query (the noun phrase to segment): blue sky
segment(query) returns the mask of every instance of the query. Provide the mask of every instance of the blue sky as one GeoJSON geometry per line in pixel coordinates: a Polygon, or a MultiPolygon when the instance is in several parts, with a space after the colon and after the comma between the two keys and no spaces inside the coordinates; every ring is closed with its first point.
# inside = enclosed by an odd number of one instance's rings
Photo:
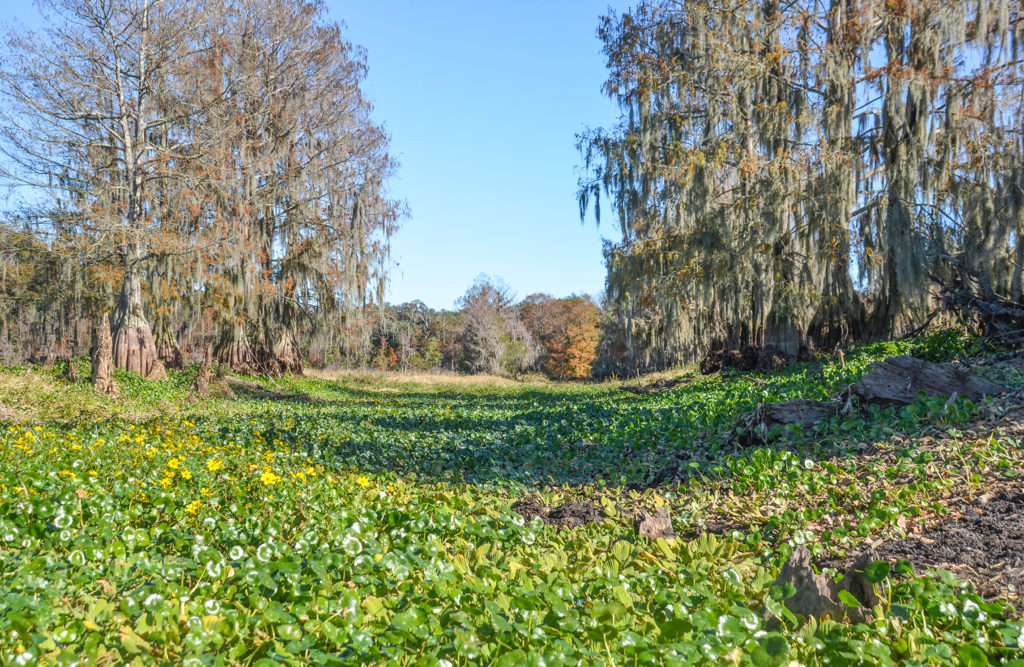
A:
{"type": "Polygon", "coordinates": [[[598,229],[590,216],[581,226],[576,198],[577,168],[581,163],[574,136],[588,126],[609,125],[617,116],[616,106],[599,90],[605,78],[604,59],[596,32],[599,18],[610,6],[622,12],[631,3],[602,0],[522,0],[514,3],[483,0],[386,0],[366,1],[328,0],[331,17],[346,22],[348,38],[367,49],[369,74],[363,88],[375,105],[374,119],[386,125],[392,137],[391,149],[402,165],[391,192],[409,203],[411,213],[393,240],[394,265],[388,299],[395,303],[417,299],[434,308],[450,308],[480,272],[502,278],[521,298],[538,291],[561,296],[602,291],[604,279],[600,237],[618,238],[616,221],[607,216],[598,229]]]}

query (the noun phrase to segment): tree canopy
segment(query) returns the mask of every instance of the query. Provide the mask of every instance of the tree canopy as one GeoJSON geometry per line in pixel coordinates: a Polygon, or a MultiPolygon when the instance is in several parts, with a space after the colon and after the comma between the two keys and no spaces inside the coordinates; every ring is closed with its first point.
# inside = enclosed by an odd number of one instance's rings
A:
{"type": "Polygon", "coordinates": [[[369,337],[365,308],[382,301],[389,242],[404,207],[387,193],[386,182],[397,166],[387,152],[388,138],[359,89],[366,70],[364,51],[347,41],[320,1],[45,0],[41,5],[45,26],[40,32],[9,32],[0,69],[2,178],[9,184],[31,188],[11,227],[26,229],[44,244],[62,279],[31,305],[52,315],[48,325],[64,332],[55,345],[73,346],[67,335],[80,320],[112,313],[115,365],[147,374],[156,362],[180,363],[182,338],[215,340],[217,357],[237,368],[275,373],[302,367],[297,338],[315,336],[343,348],[339,341],[369,337]]]}
{"type": "Polygon", "coordinates": [[[602,192],[620,223],[623,241],[605,248],[608,294],[622,333],[622,367],[647,368],[694,360],[714,346],[772,343],[791,353],[807,345],[828,346],[852,338],[897,335],[924,322],[934,304],[937,282],[961,266],[1003,296],[1021,299],[1024,175],[1022,45],[1024,18],[1020,1],[943,2],[939,1],[763,0],[646,0],[630,12],[605,16],[599,28],[610,72],[604,89],[623,109],[617,126],[586,133],[578,142],[589,171],[580,183],[581,212],[599,211],[602,192]]]}

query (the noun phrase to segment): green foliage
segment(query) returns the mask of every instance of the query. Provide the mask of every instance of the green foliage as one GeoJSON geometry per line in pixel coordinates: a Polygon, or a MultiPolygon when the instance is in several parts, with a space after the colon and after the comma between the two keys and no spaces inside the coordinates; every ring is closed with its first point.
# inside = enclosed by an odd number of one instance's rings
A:
{"type": "MultiPolygon", "coordinates": [[[[970,413],[943,415],[927,400],[898,413],[878,412],[813,433],[791,434],[785,447],[734,450],[723,433],[758,402],[804,396],[817,399],[856,379],[872,361],[923,343],[915,341],[860,349],[815,375],[804,365],[760,378],[709,376],[667,393],[635,399],[608,385],[403,385],[397,392],[383,379],[252,378],[264,390],[192,404],[185,402],[194,371],[172,372],[168,384],[119,375],[125,402],[117,414],[106,396],[94,395],[91,405],[102,418],[8,424],[0,433],[0,663],[167,664],[523,664],[788,664],[994,664],[1020,656],[1022,623],[1014,606],[986,601],[949,573],[871,566],[865,572],[884,598],[871,624],[801,623],[782,603],[794,591],[771,587],[779,566],[796,543],[817,554],[854,552],[867,537],[900,535],[901,526],[941,512],[954,480],[971,488],[1008,478],[1024,464],[1019,443],[1011,438],[957,439],[955,448],[923,447],[915,436],[943,421],[962,421],[970,413]],[[605,508],[606,521],[565,531],[522,520],[509,506],[529,494],[549,504],[590,499],[605,508]],[[628,521],[635,509],[662,504],[670,507],[680,539],[650,543],[638,539],[628,521]],[[671,452],[687,452],[678,484],[639,492],[671,452]],[[861,441],[885,450],[885,457],[863,457],[861,441]],[[711,535],[712,521],[731,526],[711,535]]],[[[56,383],[58,370],[33,374],[56,383]]],[[[92,389],[67,385],[80,398],[92,389]]]]}

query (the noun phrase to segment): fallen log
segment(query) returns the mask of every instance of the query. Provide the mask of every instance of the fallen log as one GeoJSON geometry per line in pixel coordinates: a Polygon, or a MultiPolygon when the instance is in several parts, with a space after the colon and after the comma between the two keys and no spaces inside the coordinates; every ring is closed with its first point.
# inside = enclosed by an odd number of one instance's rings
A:
{"type": "Polygon", "coordinates": [[[969,371],[951,364],[933,363],[907,356],[901,356],[874,363],[868,373],[859,381],[848,388],[849,393],[857,397],[861,405],[902,406],[916,402],[921,393],[931,396],[964,396],[975,402],[1005,392],[1007,388],[974,375],[969,371]]]}
{"type": "Polygon", "coordinates": [[[825,402],[797,399],[779,403],[762,405],[739,422],[740,430],[736,439],[745,446],[760,445],[771,439],[772,435],[787,426],[796,425],[803,429],[809,429],[822,422],[850,412],[853,406],[852,398],[856,397],[858,405],[902,406],[914,403],[922,393],[931,396],[964,396],[974,401],[1004,393],[1007,389],[973,374],[969,371],[951,364],[933,363],[907,356],[876,362],[860,381],[846,388],[836,401],[825,402]]]}
{"type": "Polygon", "coordinates": [[[810,428],[823,421],[828,420],[842,413],[842,407],[839,403],[815,401],[804,399],[797,399],[780,403],[761,405],[743,420],[741,424],[748,435],[757,435],[763,441],[768,440],[774,429],[791,425],[797,425],[802,428],[810,428]]]}

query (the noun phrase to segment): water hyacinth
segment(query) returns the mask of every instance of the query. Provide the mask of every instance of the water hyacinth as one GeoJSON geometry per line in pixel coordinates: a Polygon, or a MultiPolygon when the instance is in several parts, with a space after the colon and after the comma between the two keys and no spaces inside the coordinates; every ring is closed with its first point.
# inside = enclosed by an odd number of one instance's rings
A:
{"type": "MultiPolygon", "coordinates": [[[[374,663],[520,664],[537,655],[549,664],[791,664],[820,664],[827,657],[869,664],[985,664],[1020,655],[1020,608],[981,596],[969,582],[922,567],[872,571],[881,601],[870,624],[799,620],[783,605],[787,591],[772,586],[781,564],[799,543],[819,559],[846,556],[877,540],[897,538],[945,520],[951,499],[1016,483],[1024,462],[1015,436],[999,432],[976,435],[982,407],[944,398],[850,417],[810,434],[783,434],[779,446],[731,449],[724,435],[761,401],[826,396],[854,381],[877,358],[935,347],[934,341],[909,341],[863,348],[814,375],[799,366],[764,377],[711,376],[659,395],[625,399],[614,385],[424,386],[391,392],[317,378],[285,378],[278,385],[322,400],[295,402],[240,397],[187,405],[188,374],[172,371],[169,384],[125,383],[127,400],[191,406],[145,419],[8,425],[0,429],[0,571],[7,573],[0,596],[0,662],[32,664],[161,662],[234,665],[374,663]],[[593,501],[603,519],[577,528],[556,528],[512,511],[512,503],[528,496],[547,506],[593,501]],[[638,540],[630,521],[635,509],[668,506],[678,538],[675,542],[638,540]],[[689,452],[675,478],[647,489],[672,452],[689,452]],[[935,444],[934,432],[955,428],[958,435],[935,444]]],[[[1011,369],[996,379],[1012,384],[1024,380],[1011,369]]]]}

